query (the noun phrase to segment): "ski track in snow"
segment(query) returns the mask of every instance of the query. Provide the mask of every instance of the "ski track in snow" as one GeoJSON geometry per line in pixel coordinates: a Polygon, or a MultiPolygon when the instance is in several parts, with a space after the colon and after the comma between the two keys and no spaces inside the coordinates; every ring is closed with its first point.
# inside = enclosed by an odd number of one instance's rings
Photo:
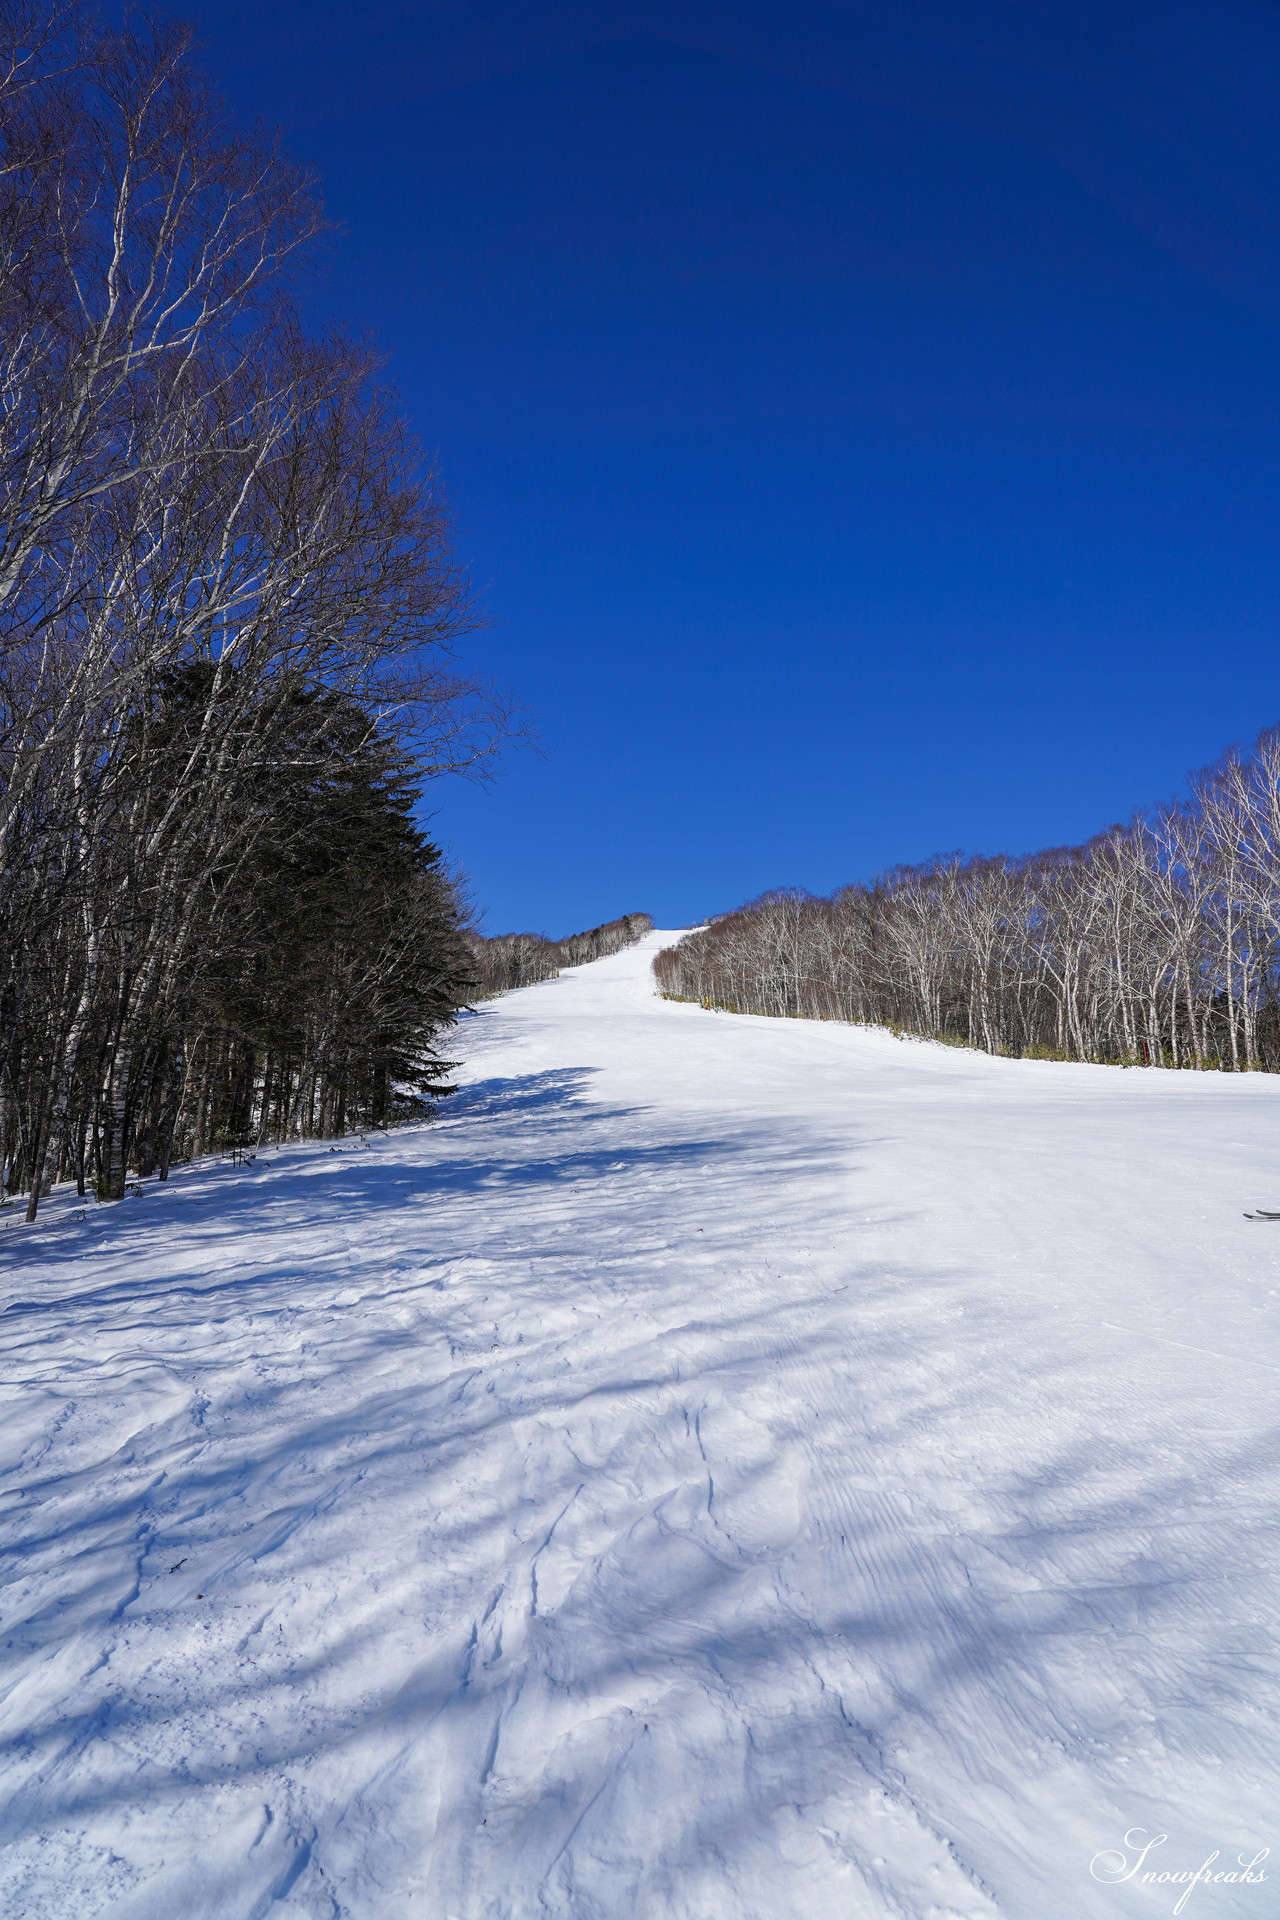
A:
{"type": "MultiPolygon", "coordinates": [[[[1145,1072],[999,1060],[858,1029],[712,1014],[655,998],[647,968],[659,934],[639,948],[490,1004],[459,1026],[465,1086],[438,1123],[358,1144],[288,1148],[243,1171],[206,1163],[82,1221],[60,1193],[33,1231],[5,1216],[0,1511],[0,1911],[11,1920],[616,1920],[881,1920],[1086,1920],[1172,1913],[1179,1886],[1100,1883],[1089,1863],[1134,1828],[1168,1835],[1148,1867],[1230,1866],[1277,1838],[1280,1229],[1242,1219],[1246,1207],[1280,1204],[1280,1078],[1145,1072]]],[[[1268,1883],[1196,1887],[1184,1911],[1214,1917],[1276,1913],[1268,1883]]]]}

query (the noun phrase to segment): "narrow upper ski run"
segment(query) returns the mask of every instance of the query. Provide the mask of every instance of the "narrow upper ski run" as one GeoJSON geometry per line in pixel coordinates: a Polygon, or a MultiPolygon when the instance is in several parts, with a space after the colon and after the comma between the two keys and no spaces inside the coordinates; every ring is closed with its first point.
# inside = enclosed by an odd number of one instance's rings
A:
{"type": "MultiPolygon", "coordinates": [[[[640,948],[507,998],[462,1021],[465,1088],[439,1123],[371,1142],[291,1148],[246,1169],[206,1165],[78,1222],[62,1195],[30,1233],[4,1215],[5,1305],[0,1910],[11,1920],[529,1920],[533,1918],[1076,1920],[1171,1913],[1185,1886],[1142,1873],[1234,1870],[1280,1838],[1279,1463],[1280,1246],[1244,1230],[1241,1207],[1280,1200],[1280,1080],[1011,1062],[860,1030],[719,1015],[655,999],[647,970],[659,934],[640,948]]],[[[1266,1860],[1252,1879],[1195,1886],[1184,1913],[1265,1917],[1276,1909],[1266,1860]]]]}

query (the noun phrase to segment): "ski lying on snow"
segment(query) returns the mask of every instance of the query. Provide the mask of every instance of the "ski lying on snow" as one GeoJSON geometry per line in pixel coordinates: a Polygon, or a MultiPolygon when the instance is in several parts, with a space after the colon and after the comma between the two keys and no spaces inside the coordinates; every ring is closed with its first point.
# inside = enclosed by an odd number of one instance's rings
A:
{"type": "Polygon", "coordinates": [[[1243,1217],[1249,1220],[1274,1221],[1280,1221],[1280,1212],[1258,1209],[1252,1212],[1246,1212],[1243,1217]]]}

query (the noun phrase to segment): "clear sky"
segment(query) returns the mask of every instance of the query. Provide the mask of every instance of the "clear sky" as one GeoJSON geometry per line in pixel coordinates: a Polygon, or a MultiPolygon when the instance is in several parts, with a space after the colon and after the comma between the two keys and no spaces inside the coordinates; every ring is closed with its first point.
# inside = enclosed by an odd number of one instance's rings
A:
{"type": "Polygon", "coordinates": [[[319,175],[340,230],[310,304],[378,336],[416,432],[436,455],[455,507],[459,543],[493,623],[467,651],[531,709],[545,752],[512,756],[487,792],[451,780],[434,789],[435,830],[467,869],[488,930],[568,931],[634,908],[679,925],[783,883],[821,890],[939,850],[1014,851],[1079,839],[1178,787],[1187,771],[1280,717],[1280,8],[1271,0],[884,0],[814,6],[803,0],[486,0],[196,0],[205,63],[241,115],[266,117],[319,175]]]}

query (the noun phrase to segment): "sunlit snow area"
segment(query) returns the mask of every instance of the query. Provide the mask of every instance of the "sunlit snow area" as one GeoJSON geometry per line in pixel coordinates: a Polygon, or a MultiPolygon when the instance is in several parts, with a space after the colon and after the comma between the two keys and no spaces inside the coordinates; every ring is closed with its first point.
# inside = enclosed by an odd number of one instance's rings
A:
{"type": "Polygon", "coordinates": [[[1256,1860],[1253,1879],[1195,1885],[1184,1914],[1274,1916],[1280,1835],[1280,1531],[1280,1224],[1245,1221],[1246,1208],[1280,1206],[1280,1078],[1113,1069],[993,1058],[867,1030],[730,1016],[655,998],[648,967],[665,936],[483,1007],[455,1035],[464,1087],[433,1126],[189,1168],[112,1208],[57,1193],[33,1230],[3,1214],[1,1909],[7,1920],[622,1920],[1084,1919],[1172,1914],[1185,1884],[1142,1877],[1256,1860]]]}

